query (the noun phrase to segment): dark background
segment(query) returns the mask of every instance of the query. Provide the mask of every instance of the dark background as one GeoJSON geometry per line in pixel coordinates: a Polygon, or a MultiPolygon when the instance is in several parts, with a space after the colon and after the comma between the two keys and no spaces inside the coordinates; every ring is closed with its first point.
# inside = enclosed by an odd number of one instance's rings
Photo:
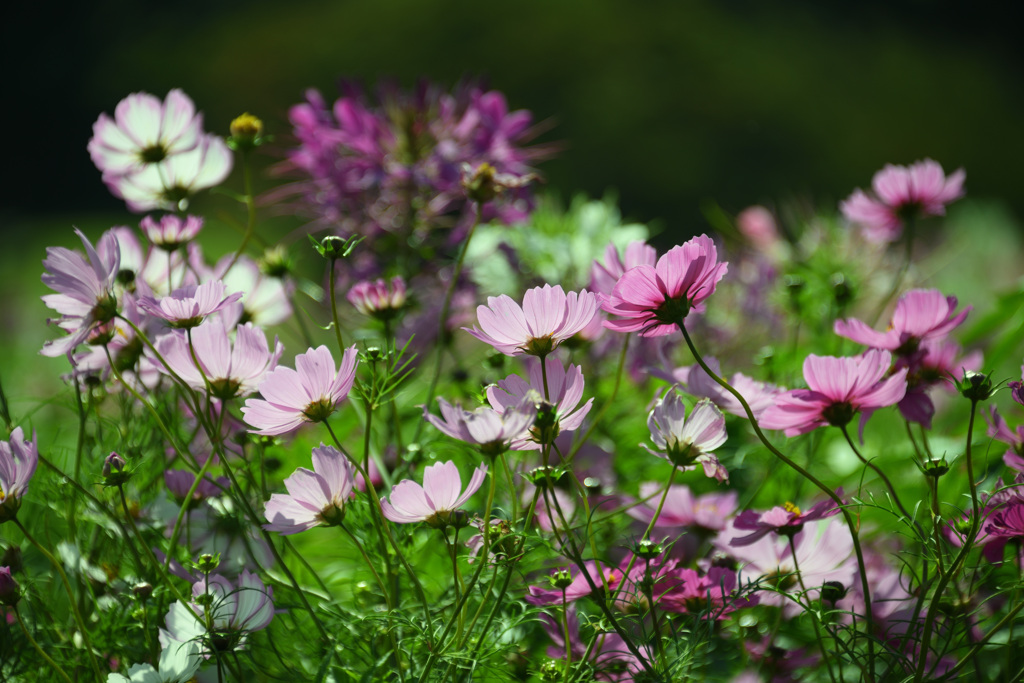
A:
{"type": "Polygon", "coordinates": [[[513,3],[408,0],[333,2],[323,0],[144,3],[133,0],[102,0],[72,4],[22,3],[4,22],[6,168],[0,198],[0,226],[20,232],[42,218],[67,217],[65,224],[100,214],[123,223],[132,220],[119,201],[108,195],[85,150],[93,121],[131,91],[147,91],[163,97],[171,87],[182,87],[205,113],[207,130],[226,136],[229,119],[245,110],[260,115],[282,142],[288,137],[287,108],[314,86],[333,99],[337,77],[394,77],[407,86],[423,75],[449,86],[463,76],[479,76],[507,95],[512,108],[526,108],[555,125],[542,139],[564,144],[562,155],[542,166],[549,188],[567,197],[579,190],[596,197],[613,187],[629,220],[654,221],[672,234],[707,230],[700,206],[711,199],[732,213],[750,204],[811,198],[830,208],[888,162],[905,164],[931,156],[948,170],[966,167],[969,197],[1005,201],[1016,217],[1024,209],[1019,168],[1024,149],[1021,127],[1023,51],[1018,16],[993,14],[989,3],[860,1],[855,3],[787,2],[641,2],[525,0],[513,3]]]}

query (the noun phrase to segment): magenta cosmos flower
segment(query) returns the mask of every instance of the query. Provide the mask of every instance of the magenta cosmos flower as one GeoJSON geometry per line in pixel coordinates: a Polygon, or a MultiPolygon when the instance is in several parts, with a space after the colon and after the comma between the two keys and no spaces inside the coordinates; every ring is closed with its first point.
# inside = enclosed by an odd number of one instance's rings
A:
{"type": "Polygon", "coordinates": [[[241,298],[241,293],[226,294],[226,285],[221,281],[217,280],[198,285],[191,285],[174,290],[170,295],[159,299],[152,297],[141,297],[137,305],[146,312],[166,321],[173,327],[182,329],[196,327],[209,315],[220,310],[241,298]]]}
{"type": "Polygon", "coordinates": [[[713,403],[706,399],[699,401],[687,420],[685,404],[673,388],[662,398],[658,400],[648,419],[648,427],[657,450],[653,450],[644,444],[640,444],[652,454],[668,460],[681,469],[691,469],[698,464],[702,465],[706,476],[714,478],[721,482],[728,479],[728,472],[711,452],[725,443],[727,439],[724,415],[713,403]]]}
{"type": "Polygon", "coordinates": [[[922,341],[943,338],[963,322],[973,307],[969,306],[957,313],[957,297],[946,296],[937,290],[910,290],[899,299],[888,327],[885,332],[878,332],[860,320],[854,319],[837,320],[833,325],[836,334],[869,347],[888,350],[897,355],[909,355],[917,350],[922,341]]]}
{"type": "Polygon", "coordinates": [[[508,410],[500,411],[487,407],[481,407],[472,411],[464,410],[458,405],[453,406],[443,399],[438,398],[441,414],[441,418],[431,415],[424,406],[424,418],[439,430],[451,437],[478,446],[483,454],[492,457],[507,451],[514,440],[525,438],[528,428],[533,424],[537,414],[536,403],[531,399],[525,399],[508,410]]]}
{"type": "Polygon", "coordinates": [[[513,450],[539,450],[542,444],[550,444],[560,433],[573,431],[579,428],[591,408],[594,399],[590,398],[582,406],[577,407],[582,398],[585,382],[579,366],[570,364],[566,369],[556,358],[544,358],[547,381],[546,386],[540,361],[535,360],[529,364],[529,382],[517,375],[511,375],[486,389],[487,398],[492,407],[500,413],[516,409],[526,401],[532,402],[537,406],[539,423],[527,434],[512,443],[513,450]]]}
{"type": "Polygon", "coordinates": [[[97,250],[77,227],[75,231],[81,240],[87,256],[62,247],[49,247],[43,265],[46,271],[42,276],[42,282],[58,293],[42,296],[44,303],[63,317],[53,322],[70,334],[63,338],[45,343],[41,354],[54,357],[64,354],[70,357],[75,348],[84,341],[96,326],[111,321],[117,313],[118,303],[114,288],[120,265],[120,251],[115,234],[107,230],[98,243],[97,250]]]}
{"type": "Polygon", "coordinates": [[[103,112],[93,126],[93,135],[88,144],[88,150],[95,165],[105,175],[120,176],[160,162],[170,157],[193,149],[199,144],[202,133],[202,116],[196,113],[192,100],[179,89],[172,89],[163,102],[149,93],[133,93],[117,104],[113,119],[103,112]]]}
{"type": "Polygon", "coordinates": [[[410,480],[404,480],[395,485],[391,491],[390,500],[382,498],[380,502],[384,516],[391,521],[398,523],[424,522],[432,527],[442,529],[449,525],[451,514],[467,501],[482,485],[488,469],[486,465],[479,466],[474,472],[464,492],[458,469],[452,461],[443,463],[436,463],[425,468],[422,486],[410,480]]]}
{"type": "Polygon", "coordinates": [[[15,518],[20,507],[22,498],[27,494],[29,483],[38,465],[38,452],[33,433],[33,441],[26,443],[22,427],[17,427],[12,431],[8,441],[0,441],[0,524],[15,518]]]}
{"type": "Polygon", "coordinates": [[[155,346],[169,369],[191,387],[199,391],[206,391],[208,386],[212,395],[223,400],[252,394],[276,365],[285,347],[275,338],[274,351],[269,350],[265,333],[250,323],[237,327],[234,343],[229,339],[229,331],[221,319],[207,321],[191,331],[191,348],[185,332],[176,330],[159,338],[155,346]]]}
{"type": "Polygon", "coordinates": [[[591,269],[591,290],[603,296],[611,295],[615,285],[625,272],[640,265],[655,266],[658,259],[656,249],[642,241],[633,241],[628,244],[624,251],[623,258],[620,258],[618,250],[613,242],[606,247],[604,264],[594,259],[591,269]]]}
{"type": "Polygon", "coordinates": [[[165,214],[158,220],[147,215],[140,221],[140,228],[150,242],[154,245],[166,251],[175,251],[182,245],[192,241],[202,229],[203,221],[201,217],[190,215],[183,217],[173,214],[165,214]]]}
{"type": "Polygon", "coordinates": [[[904,396],[907,388],[905,367],[885,379],[890,367],[891,355],[887,350],[872,349],[857,357],[825,357],[810,355],[804,360],[803,373],[808,388],[792,390],[779,395],[775,404],[765,410],[760,419],[760,427],[768,429],[783,429],[787,437],[803,434],[828,425],[843,427],[850,422],[855,414],[861,413],[861,429],[872,412],[876,409],[897,404],[904,396]]]}
{"type": "MultiPolygon", "coordinates": [[[[689,487],[682,485],[673,485],[664,496],[664,502],[660,514],[654,523],[654,527],[693,527],[717,532],[724,528],[728,518],[736,512],[738,493],[732,490],[721,493],[713,492],[695,497],[689,487]]],[[[664,484],[659,482],[647,482],[639,486],[639,494],[643,502],[626,510],[628,515],[644,523],[650,523],[657,511],[664,489],[664,484]]]]}
{"type": "Polygon", "coordinates": [[[345,350],[340,368],[335,373],[335,361],[325,345],[296,356],[296,370],[286,367],[276,367],[258,387],[262,399],[249,398],[242,410],[245,421],[252,427],[251,432],[262,435],[281,435],[293,431],[307,422],[320,422],[326,420],[348,395],[355,378],[358,354],[355,345],[345,350]]]}
{"type": "Polygon", "coordinates": [[[603,310],[621,318],[604,322],[606,328],[621,332],[639,331],[642,337],[670,335],[691,311],[699,313],[704,310],[703,301],[713,294],[717,284],[728,270],[728,263],[718,263],[716,246],[705,234],[673,248],[660,258],[654,267],[642,264],[625,272],[615,285],[611,294],[602,303],[603,310]]]}
{"type": "Polygon", "coordinates": [[[559,285],[546,285],[528,290],[525,294],[522,307],[506,295],[488,298],[488,306],[478,306],[477,312],[480,328],[463,328],[478,339],[493,346],[496,350],[510,356],[526,354],[544,357],[550,353],[560,344],[588,326],[598,311],[598,304],[595,295],[587,291],[565,293],[559,285]]]}
{"type": "MultiPolygon", "coordinates": [[[[753,532],[744,536],[734,536],[729,544],[733,546],[745,546],[754,543],[772,531],[785,536],[790,536],[801,530],[806,522],[814,521],[839,514],[840,509],[832,499],[825,499],[804,512],[793,503],[787,502],[782,506],[776,506],[765,512],[745,510],[733,521],[733,528],[740,530],[748,530],[753,532]]],[[[836,492],[837,496],[842,497],[843,491],[841,487],[836,492]]]]}
{"type": "Polygon", "coordinates": [[[294,534],[320,525],[329,526],[341,524],[345,511],[345,506],[352,496],[355,479],[353,466],[341,452],[335,448],[322,444],[312,451],[313,470],[299,467],[284,483],[289,494],[272,494],[270,499],[265,505],[265,515],[269,522],[263,528],[285,535],[294,534]]]}
{"type": "Polygon", "coordinates": [[[875,174],[872,183],[875,198],[858,189],[846,200],[840,203],[840,209],[847,219],[863,227],[868,240],[878,243],[893,242],[899,238],[906,221],[921,217],[945,215],[945,206],[964,195],[963,187],[965,172],[961,168],[947,178],[940,164],[930,159],[925,159],[908,167],[888,165],[875,174]]]}
{"type": "Polygon", "coordinates": [[[244,647],[247,634],[266,628],[274,618],[273,589],[264,584],[257,575],[243,570],[236,585],[217,573],[193,583],[191,608],[203,620],[209,615],[213,627],[208,629],[205,622],[197,619],[182,602],[177,601],[171,605],[165,621],[166,629],[160,629],[160,644],[165,649],[182,643],[201,642],[203,652],[208,656],[214,652],[226,652],[244,647]],[[199,600],[205,594],[211,595],[209,599],[199,600]]]}
{"type": "Polygon", "coordinates": [[[399,313],[406,303],[406,284],[403,278],[395,275],[387,284],[383,279],[361,281],[352,286],[346,296],[347,300],[362,314],[381,320],[388,320],[393,318],[399,313]]]}
{"type": "MultiPolygon", "coordinates": [[[[648,369],[651,375],[680,385],[685,392],[699,398],[708,398],[723,411],[747,419],[746,411],[738,400],[716,382],[698,365],[678,367],[669,372],[656,368],[648,369]]],[[[776,396],[785,390],[778,386],[758,381],[740,373],[734,373],[729,380],[729,384],[744,397],[756,420],[768,406],[773,404],[776,396]]],[[[713,357],[706,357],[705,361],[711,370],[721,376],[719,361],[713,357]]]]}

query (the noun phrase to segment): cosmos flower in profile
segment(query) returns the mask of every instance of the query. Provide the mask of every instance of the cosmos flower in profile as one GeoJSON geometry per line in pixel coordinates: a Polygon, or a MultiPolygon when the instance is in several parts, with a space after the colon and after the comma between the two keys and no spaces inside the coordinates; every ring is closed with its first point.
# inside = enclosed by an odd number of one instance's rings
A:
{"type": "Polygon", "coordinates": [[[499,352],[511,356],[526,354],[545,357],[562,343],[588,326],[598,311],[598,304],[595,295],[587,291],[565,293],[561,286],[546,285],[528,290],[525,294],[522,306],[506,295],[488,298],[488,304],[477,307],[479,327],[463,328],[479,340],[491,345],[499,352]]]}
{"type": "Polygon", "coordinates": [[[218,574],[212,574],[193,584],[191,605],[192,611],[202,619],[210,618],[213,627],[208,629],[205,622],[197,619],[181,601],[172,604],[166,618],[165,629],[160,629],[160,642],[163,648],[168,649],[187,643],[197,642],[202,644],[204,654],[208,656],[214,652],[227,652],[244,648],[248,634],[266,628],[274,617],[273,589],[264,584],[257,575],[243,570],[236,585],[226,578],[218,574]],[[211,597],[199,599],[208,593],[211,597]]]}
{"type": "Polygon", "coordinates": [[[345,507],[352,495],[355,479],[353,466],[337,448],[322,444],[312,451],[313,471],[300,467],[284,481],[288,494],[272,494],[270,500],[265,503],[265,515],[269,523],[264,525],[265,529],[285,535],[294,534],[321,525],[330,526],[340,524],[344,518],[345,507]]]}
{"type": "Polygon", "coordinates": [[[690,469],[698,464],[702,465],[706,476],[714,478],[721,482],[728,479],[728,471],[711,452],[726,443],[727,437],[724,414],[708,399],[699,401],[687,419],[685,405],[674,387],[658,400],[648,419],[648,425],[656,451],[642,444],[645,449],[656,456],[667,459],[679,468],[690,469]]]}
{"type": "Polygon", "coordinates": [[[15,518],[20,507],[22,498],[27,494],[29,482],[33,476],[38,464],[39,457],[34,434],[31,442],[25,441],[23,429],[19,426],[12,431],[8,441],[0,441],[0,524],[15,518]]]}
{"type": "Polygon", "coordinates": [[[407,523],[424,522],[433,527],[443,529],[450,523],[452,513],[462,506],[482,485],[488,469],[486,465],[479,466],[474,472],[464,491],[459,471],[452,460],[444,463],[436,463],[425,468],[422,485],[410,480],[403,480],[394,486],[389,499],[381,499],[380,503],[384,517],[396,523],[407,523]]]}

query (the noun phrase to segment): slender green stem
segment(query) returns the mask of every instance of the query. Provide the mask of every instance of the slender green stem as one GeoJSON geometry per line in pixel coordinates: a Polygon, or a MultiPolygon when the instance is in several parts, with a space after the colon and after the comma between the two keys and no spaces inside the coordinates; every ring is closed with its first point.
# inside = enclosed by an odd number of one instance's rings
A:
{"type": "Polygon", "coordinates": [[[62,679],[68,683],[72,683],[68,675],[43,649],[33,637],[24,623],[17,605],[15,603],[14,608],[15,615],[19,625],[29,642],[46,663],[60,675],[62,679]]]}
{"type": "Polygon", "coordinates": [[[85,644],[88,659],[98,681],[104,679],[99,668],[86,624],[78,608],[76,599],[67,576],[58,560],[42,545],[33,537],[17,518],[12,519],[15,524],[29,542],[39,550],[47,559],[58,573],[68,596],[70,609],[85,644]]]}
{"type": "Polygon", "coordinates": [[[338,346],[340,353],[344,354],[345,348],[341,331],[336,300],[336,284],[335,269],[336,259],[330,259],[329,278],[329,294],[333,325],[338,346]]]}
{"type": "Polygon", "coordinates": [[[818,624],[818,614],[813,610],[810,596],[805,585],[801,570],[799,566],[794,538],[796,534],[788,534],[788,541],[795,572],[802,592],[806,599],[808,608],[807,611],[812,620],[812,624],[816,639],[822,658],[825,663],[829,677],[832,683],[836,683],[836,678],[831,665],[831,658],[825,647],[818,624]]]}
{"type": "Polygon", "coordinates": [[[221,278],[226,277],[245,250],[253,236],[256,220],[256,213],[249,160],[249,150],[242,150],[242,163],[245,200],[247,211],[247,220],[246,229],[242,241],[225,271],[221,274],[221,278]]]}
{"type": "Polygon", "coordinates": [[[903,505],[891,481],[881,468],[876,465],[873,460],[869,461],[862,455],[850,435],[846,425],[842,425],[840,428],[848,444],[858,459],[866,466],[872,469],[880,478],[886,486],[894,503],[905,518],[912,522],[918,533],[920,539],[926,538],[926,534],[920,525],[906,509],[903,505]]]}

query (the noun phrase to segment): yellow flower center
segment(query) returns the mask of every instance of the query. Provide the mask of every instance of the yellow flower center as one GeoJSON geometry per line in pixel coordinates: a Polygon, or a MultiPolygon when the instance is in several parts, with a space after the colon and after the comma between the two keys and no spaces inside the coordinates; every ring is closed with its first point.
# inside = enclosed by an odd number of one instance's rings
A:
{"type": "Polygon", "coordinates": [[[792,513],[796,515],[801,515],[801,509],[791,502],[788,501],[784,503],[783,508],[788,512],[792,513]]]}

